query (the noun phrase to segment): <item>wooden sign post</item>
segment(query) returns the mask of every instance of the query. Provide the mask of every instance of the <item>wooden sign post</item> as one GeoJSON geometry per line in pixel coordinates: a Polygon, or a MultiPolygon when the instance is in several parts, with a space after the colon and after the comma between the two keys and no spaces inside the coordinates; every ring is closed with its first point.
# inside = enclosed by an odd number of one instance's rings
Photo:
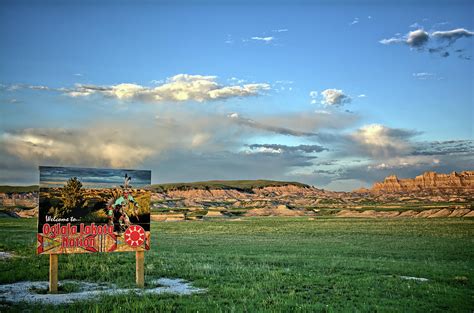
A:
{"type": "Polygon", "coordinates": [[[136,283],[138,288],[144,288],[144,251],[136,251],[136,283]]]}
{"type": "Polygon", "coordinates": [[[58,254],[50,254],[50,258],[49,277],[49,292],[52,293],[57,293],[58,291],[58,254]]]}

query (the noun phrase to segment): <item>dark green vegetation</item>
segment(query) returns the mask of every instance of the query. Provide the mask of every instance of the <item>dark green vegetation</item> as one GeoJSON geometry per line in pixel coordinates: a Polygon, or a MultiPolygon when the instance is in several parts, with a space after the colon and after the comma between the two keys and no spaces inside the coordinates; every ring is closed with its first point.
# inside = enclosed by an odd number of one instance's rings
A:
{"type": "Polygon", "coordinates": [[[156,192],[162,192],[174,190],[194,190],[198,189],[203,190],[215,189],[222,190],[228,190],[232,189],[243,192],[251,192],[253,188],[275,187],[292,185],[305,188],[309,187],[308,185],[296,182],[275,181],[269,180],[215,180],[211,181],[186,183],[155,184],[151,186],[152,190],[156,192]]]}
{"type": "MultiPolygon", "coordinates": [[[[233,221],[226,220],[156,223],[152,225],[152,250],[146,253],[146,280],[162,277],[182,278],[192,282],[195,287],[207,288],[207,293],[189,296],[166,295],[138,297],[134,294],[111,296],[66,306],[37,306],[25,304],[10,306],[0,306],[0,310],[29,311],[118,311],[129,312],[172,311],[213,312],[217,311],[256,312],[261,311],[386,312],[471,312],[474,308],[474,219],[355,219],[317,218],[313,220],[302,218],[252,218],[233,221]],[[412,276],[430,279],[426,282],[401,279],[400,276],[412,276]]],[[[5,218],[0,218],[0,250],[13,252],[16,256],[12,259],[0,262],[0,284],[26,280],[46,280],[48,276],[48,256],[34,255],[36,221],[5,218]]],[[[111,253],[90,255],[61,255],[59,259],[60,279],[75,279],[87,281],[114,283],[122,287],[134,287],[134,253],[111,253]]]]}
{"type": "Polygon", "coordinates": [[[16,186],[0,185],[0,193],[18,193],[33,192],[37,192],[39,191],[39,187],[38,185],[24,186],[16,186]]]}
{"type": "Polygon", "coordinates": [[[68,214],[74,209],[83,206],[84,202],[84,194],[82,189],[82,184],[77,177],[74,177],[69,179],[65,186],[61,190],[61,199],[63,203],[63,207],[64,213],[68,214]]]}

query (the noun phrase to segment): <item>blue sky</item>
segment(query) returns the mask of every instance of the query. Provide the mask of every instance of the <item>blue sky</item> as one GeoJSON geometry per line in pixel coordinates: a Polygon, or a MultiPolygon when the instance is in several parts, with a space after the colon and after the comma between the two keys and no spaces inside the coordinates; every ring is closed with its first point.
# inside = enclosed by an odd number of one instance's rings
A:
{"type": "Polygon", "coordinates": [[[347,190],[367,185],[392,173],[404,177],[417,175],[426,170],[447,171],[472,169],[474,104],[473,91],[473,4],[467,1],[409,2],[300,2],[268,2],[223,4],[219,2],[145,2],[3,1],[0,5],[0,31],[3,44],[0,53],[0,83],[1,183],[20,184],[38,182],[37,165],[125,167],[153,169],[153,182],[189,181],[211,179],[245,179],[262,178],[298,180],[328,189],[347,190]]]}

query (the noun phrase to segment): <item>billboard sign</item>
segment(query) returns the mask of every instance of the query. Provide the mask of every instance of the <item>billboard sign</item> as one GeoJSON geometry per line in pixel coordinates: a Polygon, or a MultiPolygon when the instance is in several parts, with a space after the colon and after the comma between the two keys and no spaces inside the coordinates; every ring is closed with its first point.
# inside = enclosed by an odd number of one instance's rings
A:
{"type": "Polygon", "coordinates": [[[151,171],[143,170],[85,168],[40,166],[40,183],[37,249],[37,254],[95,253],[100,252],[144,251],[150,249],[150,197],[151,171]]]}

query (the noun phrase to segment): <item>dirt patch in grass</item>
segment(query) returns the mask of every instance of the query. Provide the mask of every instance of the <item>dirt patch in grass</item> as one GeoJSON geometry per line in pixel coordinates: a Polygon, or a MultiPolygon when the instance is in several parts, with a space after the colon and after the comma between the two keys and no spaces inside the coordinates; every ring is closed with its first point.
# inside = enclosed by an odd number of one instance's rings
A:
{"type": "Polygon", "coordinates": [[[13,303],[23,302],[37,302],[49,304],[60,304],[69,303],[80,300],[89,300],[102,295],[118,295],[133,292],[139,295],[150,294],[161,294],[168,293],[182,295],[189,295],[203,292],[206,290],[193,287],[190,283],[180,279],[161,278],[149,281],[149,287],[144,289],[132,288],[118,288],[112,284],[101,284],[69,280],[62,281],[59,285],[59,293],[55,294],[48,293],[48,282],[44,281],[38,282],[27,281],[14,283],[10,284],[0,285],[0,300],[13,303]]]}
{"type": "Polygon", "coordinates": [[[408,276],[400,276],[400,278],[406,280],[410,280],[422,282],[426,282],[430,280],[426,278],[424,278],[408,276]]]}
{"type": "Polygon", "coordinates": [[[3,251],[0,251],[0,260],[3,260],[8,259],[13,257],[13,255],[11,253],[3,251]]]}

